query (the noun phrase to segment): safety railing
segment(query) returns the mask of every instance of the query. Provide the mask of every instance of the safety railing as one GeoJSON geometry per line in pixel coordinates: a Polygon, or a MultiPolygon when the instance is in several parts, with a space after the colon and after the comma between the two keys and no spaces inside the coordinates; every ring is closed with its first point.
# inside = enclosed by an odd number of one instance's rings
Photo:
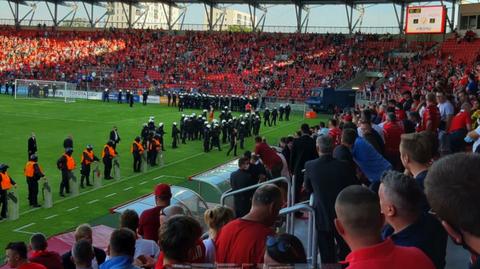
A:
{"type": "MultiPolygon", "coordinates": [[[[279,213],[280,216],[286,216],[287,221],[290,217],[293,217],[296,212],[307,211],[309,214],[307,228],[307,247],[306,245],[307,253],[307,261],[311,264],[313,268],[318,268],[318,249],[316,223],[316,216],[313,207],[305,203],[300,203],[289,207],[281,209],[279,213]]],[[[287,233],[293,235],[295,228],[295,222],[292,220],[290,224],[287,222],[287,233]]],[[[312,203],[313,196],[311,196],[310,203],[312,203]]]]}

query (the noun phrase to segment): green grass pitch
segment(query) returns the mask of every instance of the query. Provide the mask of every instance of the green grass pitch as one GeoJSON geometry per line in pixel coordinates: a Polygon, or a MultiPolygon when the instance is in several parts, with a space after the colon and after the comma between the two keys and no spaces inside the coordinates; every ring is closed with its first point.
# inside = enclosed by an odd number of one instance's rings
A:
{"type": "MultiPolygon", "coordinates": [[[[179,121],[181,113],[177,108],[151,104],[144,106],[136,104],[130,109],[126,104],[120,105],[114,102],[106,103],[95,101],[78,100],[74,103],[64,103],[60,101],[36,100],[15,100],[9,96],[0,96],[0,163],[7,163],[10,167],[8,172],[17,183],[17,190],[20,206],[20,218],[15,221],[0,221],[0,247],[4,246],[11,241],[28,240],[31,232],[42,232],[48,236],[70,230],[82,223],[90,223],[103,216],[109,214],[108,209],[129,200],[151,192],[154,185],[163,182],[174,184],[184,184],[188,176],[207,170],[214,166],[224,163],[234,157],[226,157],[227,145],[223,145],[223,152],[214,151],[204,154],[201,141],[189,142],[185,145],[180,144],[178,149],[171,149],[171,123],[179,121]],[[120,158],[122,181],[104,181],[102,188],[96,189],[90,188],[82,189],[79,196],[60,199],[59,192],[60,171],[56,167],[56,161],[63,153],[63,140],[71,133],[74,139],[74,157],[77,163],[76,176],[80,179],[79,170],[80,155],[87,144],[92,144],[97,157],[107,140],[113,124],[117,126],[122,140],[117,148],[120,158]],[[166,149],[165,156],[165,167],[150,169],[147,173],[136,174],[132,173],[132,157],[130,153],[130,146],[135,136],[139,135],[143,123],[147,121],[149,116],[155,116],[155,123],[164,122],[167,134],[165,140],[166,149]],[[43,168],[52,188],[54,203],[53,209],[30,209],[28,205],[26,180],[23,174],[23,168],[27,160],[27,140],[32,130],[37,134],[39,163],[43,168]]],[[[298,129],[301,123],[318,124],[319,120],[304,120],[302,114],[292,115],[290,122],[281,122],[275,127],[261,127],[261,135],[266,137],[269,143],[273,145],[278,143],[280,137],[291,134],[298,129]]],[[[253,138],[247,138],[246,143],[246,150],[253,150],[253,138]]],[[[186,110],[182,113],[187,114],[195,111],[186,110]]],[[[40,193],[39,202],[44,202],[40,193]]]]}

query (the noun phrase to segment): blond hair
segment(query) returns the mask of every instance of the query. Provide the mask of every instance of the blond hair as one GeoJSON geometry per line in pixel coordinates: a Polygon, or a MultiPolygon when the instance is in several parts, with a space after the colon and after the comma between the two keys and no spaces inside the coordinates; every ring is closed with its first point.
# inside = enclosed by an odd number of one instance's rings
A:
{"type": "Polygon", "coordinates": [[[228,207],[222,206],[216,206],[213,208],[209,209],[205,211],[204,216],[205,223],[208,225],[209,229],[210,237],[214,238],[219,230],[225,225],[229,222],[235,218],[234,213],[232,209],[228,207]]]}

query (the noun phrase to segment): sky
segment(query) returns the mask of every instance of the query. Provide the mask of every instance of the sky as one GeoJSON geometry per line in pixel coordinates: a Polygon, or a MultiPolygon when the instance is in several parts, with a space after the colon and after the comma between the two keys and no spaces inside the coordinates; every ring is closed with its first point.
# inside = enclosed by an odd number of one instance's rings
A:
{"type": "MultiPolygon", "coordinates": [[[[309,26],[326,27],[348,27],[347,19],[344,5],[311,5],[310,8],[309,26]]],[[[382,27],[376,30],[382,32],[388,31],[391,32],[398,27],[394,9],[392,4],[383,4],[381,5],[364,5],[365,13],[362,24],[363,27],[382,27]]],[[[275,28],[285,31],[294,29],[296,22],[295,9],[293,5],[280,5],[276,6],[267,6],[268,10],[266,16],[265,27],[274,26],[287,26],[283,28],[275,28]]],[[[203,24],[205,12],[203,5],[195,4],[187,5],[187,14],[185,20],[185,24],[203,24]]],[[[34,20],[51,20],[45,2],[38,2],[34,20]]],[[[0,1],[0,23],[4,24],[6,19],[14,19],[9,8],[7,1],[0,1]]],[[[248,13],[248,5],[227,5],[226,7],[243,11],[248,13]]],[[[71,9],[66,7],[59,6],[58,17],[61,18],[67,14],[71,9]]],[[[83,6],[79,3],[76,17],[87,18],[83,6]]],[[[98,7],[95,10],[94,18],[99,18],[105,9],[98,7]]],[[[28,12],[29,8],[21,5],[20,12],[20,18],[28,12]]],[[[451,4],[447,4],[447,13],[451,14],[451,4]]],[[[359,12],[354,10],[354,22],[358,16],[359,12]]],[[[440,4],[437,2],[422,3],[430,5],[440,4]]],[[[257,10],[258,18],[262,13],[257,10]]],[[[339,30],[333,28],[329,31],[339,30]]],[[[87,9],[91,8],[87,5],[87,9]]]]}

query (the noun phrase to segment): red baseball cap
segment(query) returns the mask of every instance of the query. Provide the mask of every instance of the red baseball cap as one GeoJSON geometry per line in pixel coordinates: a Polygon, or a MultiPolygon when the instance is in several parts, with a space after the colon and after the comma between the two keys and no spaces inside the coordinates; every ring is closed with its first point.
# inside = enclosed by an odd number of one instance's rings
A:
{"type": "Polygon", "coordinates": [[[172,196],[171,189],[169,185],[167,184],[162,183],[155,186],[154,193],[155,196],[158,196],[171,198],[172,196]]]}

